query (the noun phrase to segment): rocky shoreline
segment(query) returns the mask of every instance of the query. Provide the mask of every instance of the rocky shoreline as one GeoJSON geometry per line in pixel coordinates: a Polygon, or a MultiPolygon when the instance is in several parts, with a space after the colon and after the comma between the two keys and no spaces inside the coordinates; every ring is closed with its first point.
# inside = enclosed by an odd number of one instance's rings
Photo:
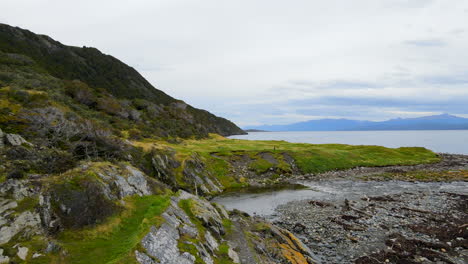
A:
{"type": "MultiPolygon", "coordinates": [[[[392,181],[385,183],[373,184],[362,184],[363,192],[353,189],[353,193],[335,196],[330,199],[309,199],[290,202],[277,207],[274,223],[292,232],[302,240],[323,263],[440,263],[460,264],[468,263],[468,184],[464,181],[448,183],[392,181]],[[366,193],[366,188],[378,188],[366,193]]],[[[468,166],[468,155],[441,154],[442,162],[411,166],[395,166],[371,168],[357,168],[345,171],[329,172],[317,175],[305,175],[297,178],[302,180],[322,182],[327,186],[346,189],[350,185],[355,185],[367,177],[384,173],[401,173],[414,171],[431,172],[466,170],[468,166]]]]}
{"type": "MultiPolygon", "coordinates": [[[[317,174],[313,174],[297,175],[293,177],[292,181],[301,180],[327,180],[346,179],[357,180],[385,173],[405,173],[414,171],[431,172],[456,171],[457,170],[468,170],[468,155],[441,153],[437,153],[441,157],[441,161],[436,163],[422,164],[406,166],[395,166],[373,167],[359,167],[347,170],[328,171],[328,172],[317,174]]],[[[372,179],[379,179],[377,178],[369,178],[372,179]]]]}

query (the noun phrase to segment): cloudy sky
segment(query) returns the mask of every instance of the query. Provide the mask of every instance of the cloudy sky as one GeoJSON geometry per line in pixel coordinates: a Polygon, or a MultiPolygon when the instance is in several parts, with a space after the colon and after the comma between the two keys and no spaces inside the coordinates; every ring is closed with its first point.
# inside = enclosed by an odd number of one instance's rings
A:
{"type": "Polygon", "coordinates": [[[464,0],[256,0],[13,0],[1,0],[0,22],[28,29],[34,32],[48,35],[64,44],[78,46],[92,46],[116,57],[134,67],[156,87],[190,104],[230,119],[242,126],[265,124],[282,124],[320,118],[344,118],[378,120],[399,117],[411,117],[443,113],[449,113],[468,117],[468,1],[464,0]]]}

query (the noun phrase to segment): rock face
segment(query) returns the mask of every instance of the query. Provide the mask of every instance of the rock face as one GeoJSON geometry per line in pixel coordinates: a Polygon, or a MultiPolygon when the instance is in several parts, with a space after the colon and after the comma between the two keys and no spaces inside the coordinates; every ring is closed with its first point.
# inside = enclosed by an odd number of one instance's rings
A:
{"type": "Polygon", "coordinates": [[[0,246],[10,241],[15,236],[22,233],[26,233],[29,235],[35,235],[42,234],[41,221],[38,213],[31,210],[26,210],[22,211],[17,208],[19,203],[35,194],[35,190],[28,186],[28,182],[24,180],[14,180],[10,179],[5,182],[0,184],[0,246]]]}
{"type": "Polygon", "coordinates": [[[178,195],[172,197],[170,205],[162,215],[165,221],[160,227],[152,226],[150,231],[140,242],[142,249],[134,251],[137,261],[142,264],[173,264],[180,263],[184,264],[203,263],[212,264],[216,262],[229,263],[315,263],[308,248],[299,240],[289,232],[258,219],[254,220],[249,217],[235,214],[232,218],[221,206],[216,206],[201,198],[183,191],[179,191],[178,195]]]}
{"type": "Polygon", "coordinates": [[[54,233],[63,228],[78,228],[97,223],[103,220],[109,216],[119,211],[119,206],[116,202],[128,196],[136,195],[141,196],[153,194],[158,184],[147,177],[140,171],[133,167],[128,165],[117,166],[105,163],[90,163],[82,166],[62,176],[63,178],[60,182],[51,184],[48,188],[45,188],[39,198],[42,220],[50,233],[54,233]]]}
{"type": "MultiPolygon", "coordinates": [[[[219,244],[209,230],[204,231],[198,230],[196,226],[185,212],[179,207],[178,203],[183,200],[190,199],[194,199],[201,201],[195,196],[182,192],[179,197],[172,197],[170,206],[162,215],[166,222],[162,224],[159,228],[151,227],[151,231],[145,236],[141,242],[142,247],[145,249],[145,252],[136,251],[135,254],[139,262],[143,264],[149,264],[156,263],[152,259],[158,259],[160,263],[175,264],[190,264],[194,263],[198,256],[206,263],[214,263],[213,258],[213,254],[218,248],[219,244]],[[183,241],[180,236],[201,240],[193,245],[197,250],[197,257],[188,252],[181,252],[178,245],[182,240],[182,243],[189,243],[189,241],[183,241]],[[201,237],[205,237],[205,241],[202,241],[201,237]]],[[[210,205],[210,212],[215,216],[219,218],[217,211],[210,205]]]]}

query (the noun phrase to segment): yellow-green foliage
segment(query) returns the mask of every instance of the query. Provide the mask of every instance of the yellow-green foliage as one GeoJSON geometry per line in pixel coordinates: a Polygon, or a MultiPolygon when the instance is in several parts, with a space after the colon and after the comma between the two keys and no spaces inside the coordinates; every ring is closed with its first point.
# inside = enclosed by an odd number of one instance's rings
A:
{"type": "Polygon", "coordinates": [[[256,157],[253,162],[252,161],[249,165],[249,168],[254,171],[258,174],[261,174],[266,172],[275,165],[266,160],[260,157],[256,157]]]}
{"type": "Polygon", "coordinates": [[[234,264],[234,263],[231,259],[228,254],[229,248],[229,244],[228,246],[227,242],[223,242],[225,243],[220,244],[217,254],[217,258],[215,258],[215,264],[234,264]]]}

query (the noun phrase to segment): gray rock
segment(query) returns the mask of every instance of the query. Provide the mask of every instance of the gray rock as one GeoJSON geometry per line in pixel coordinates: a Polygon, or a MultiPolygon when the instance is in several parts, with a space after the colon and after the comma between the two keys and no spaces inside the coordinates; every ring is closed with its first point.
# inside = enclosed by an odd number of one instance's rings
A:
{"type": "Polygon", "coordinates": [[[16,208],[18,204],[16,203],[18,202],[6,199],[0,199],[0,214],[2,214],[6,211],[10,209],[16,208]]]}
{"type": "MultiPolygon", "coordinates": [[[[113,168],[104,172],[99,172],[98,175],[103,181],[110,184],[113,188],[117,194],[118,198],[123,198],[127,196],[136,195],[142,196],[145,195],[149,195],[152,193],[145,176],[142,172],[135,168],[130,166],[126,166],[126,172],[121,172],[113,168]],[[125,174],[128,174],[128,177],[125,177],[125,174]]],[[[103,184],[103,191],[105,195],[110,200],[115,200],[115,198],[111,191],[107,186],[107,184],[103,184]]]]}
{"type": "Polygon", "coordinates": [[[1,249],[0,247],[0,263],[9,263],[10,260],[8,256],[3,256],[4,249],[1,249]]]}
{"type": "Polygon", "coordinates": [[[135,168],[130,166],[125,167],[130,173],[130,174],[127,179],[127,182],[137,191],[140,196],[145,195],[150,195],[151,193],[150,189],[147,183],[147,181],[143,173],[135,168]]]}
{"type": "Polygon", "coordinates": [[[230,246],[228,250],[228,255],[234,263],[240,263],[240,260],[238,255],[237,252],[235,252],[230,246]]]}
{"type": "Polygon", "coordinates": [[[194,227],[190,226],[186,224],[183,224],[179,229],[181,233],[181,234],[186,235],[192,238],[196,238],[198,235],[198,230],[194,227]]]}
{"type": "Polygon", "coordinates": [[[219,246],[219,245],[215,238],[212,236],[211,232],[207,231],[205,234],[206,244],[211,251],[211,252],[215,253],[219,246]]]}
{"type": "Polygon", "coordinates": [[[209,186],[210,186],[212,192],[220,192],[222,191],[219,187],[215,185],[211,179],[207,177],[205,177],[205,181],[208,185],[209,186]]]}
{"type": "Polygon", "coordinates": [[[158,230],[153,226],[151,227],[151,231],[144,237],[141,243],[146,250],[147,254],[157,259],[162,263],[167,264],[193,264],[194,262],[194,257],[190,255],[193,259],[186,255],[188,254],[181,255],[177,246],[179,237],[179,233],[177,228],[168,223],[164,223],[158,230]]]}
{"type": "Polygon", "coordinates": [[[32,144],[25,140],[22,136],[15,134],[6,134],[5,139],[6,139],[6,143],[13,146],[19,146],[24,144],[31,145],[33,145],[32,144]]]}
{"type": "Polygon", "coordinates": [[[17,254],[20,259],[25,260],[26,260],[28,253],[29,249],[26,247],[18,247],[18,251],[17,254]]]}
{"type": "Polygon", "coordinates": [[[29,212],[31,211],[26,211],[21,214],[16,218],[12,221],[10,225],[6,225],[1,227],[0,232],[1,236],[0,237],[0,245],[4,244],[10,241],[10,239],[20,232],[27,228],[31,235],[39,234],[41,231],[41,221],[39,215],[35,213],[29,212]]]}
{"type": "Polygon", "coordinates": [[[155,264],[157,263],[147,255],[136,250],[135,253],[136,258],[139,263],[144,264],[155,264]]]}
{"type": "Polygon", "coordinates": [[[26,197],[29,197],[36,194],[36,190],[29,186],[29,182],[30,181],[26,180],[8,179],[8,180],[2,183],[0,183],[0,197],[8,193],[12,194],[14,199],[17,200],[21,200],[26,197]]]}

